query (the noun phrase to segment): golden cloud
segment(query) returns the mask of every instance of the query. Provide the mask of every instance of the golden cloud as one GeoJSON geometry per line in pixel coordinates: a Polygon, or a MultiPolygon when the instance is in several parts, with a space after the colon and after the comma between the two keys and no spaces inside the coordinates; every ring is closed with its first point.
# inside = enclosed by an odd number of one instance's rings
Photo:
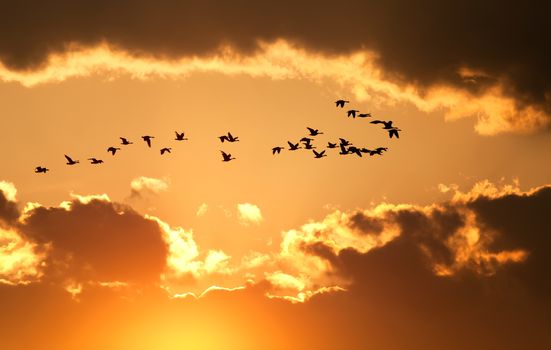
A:
{"type": "MultiPolygon", "coordinates": [[[[60,82],[75,77],[84,77],[94,75],[114,77],[118,75],[128,75],[137,79],[165,78],[170,79],[180,79],[196,73],[211,72],[228,75],[246,75],[254,77],[268,77],[274,79],[305,79],[319,83],[328,81],[336,83],[354,95],[358,101],[367,101],[373,105],[393,105],[399,103],[409,103],[424,112],[442,111],[447,121],[463,118],[476,118],[475,130],[482,135],[493,135],[506,132],[529,133],[548,127],[551,118],[541,106],[520,103],[507,93],[506,83],[498,78],[480,85],[476,92],[455,86],[435,83],[427,87],[421,87],[387,73],[378,63],[379,57],[376,53],[364,50],[353,53],[329,56],[302,49],[283,40],[270,43],[261,43],[255,55],[244,55],[229,46],[221,47],[215,55],[166,60],[137,57],[105,44],[90,48],[76,46],[62,54],[51,54],[43,68],[36,71],[16,71],[0,66],[0,80],[7,82],[17,82],[29,87],[48,82],[60,82]]],[[[470,67],[461,67],[457,73],[458,78],[467,79],[477,87],[477,79],[482,73],[475,75],[470,67]]]]}

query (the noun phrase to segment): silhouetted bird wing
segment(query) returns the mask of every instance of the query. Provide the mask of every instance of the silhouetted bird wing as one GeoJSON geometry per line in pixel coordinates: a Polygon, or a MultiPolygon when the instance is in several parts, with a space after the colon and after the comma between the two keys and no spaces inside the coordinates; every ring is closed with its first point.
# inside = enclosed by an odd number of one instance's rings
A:
{"type": "Polygon", "coordinates": [[[383,124],[386,122],[379,120],[374,120],[369,123],[373,124],[383,124]]]}
{"type": "Polygon", "coordinates": [[[72,163],[73,162],[74,162],[69,156],[65,155],[64,155],[68,162],[72,163]]]}

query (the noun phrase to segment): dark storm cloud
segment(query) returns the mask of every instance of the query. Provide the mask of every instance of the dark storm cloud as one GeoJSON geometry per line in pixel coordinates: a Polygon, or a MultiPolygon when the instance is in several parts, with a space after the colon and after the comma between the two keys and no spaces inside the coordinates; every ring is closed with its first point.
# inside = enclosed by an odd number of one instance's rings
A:
{"type": "Polygon", "coordinates": [[[508,2],[496,1],[439,1],[435,0],[407,1],[255,1],[251,0],[231,1],[198,0],[194,1],[57,1],[9,1],[0,3],[0,60],[13,70],[34,68],[42,63],[48,53],[64,51],[67,44],[93,45],[106,41],[133,54],[169,58],[191,55],[206,55],[213,52],[222,44],[230,44],[245,53],[255,52],[258,40],[269,41],[283,38],[313,50],[331,54],[347,53],[361,49],[372,49],[380,54],[379,63],[393,76],[426,86],[436,83],[446,83],[470,89],[486,85],[498,79],[506,84],[507,93],[516,97],[517,101],[550,109],[551,73],[550,59],[551,35],[548,26],[549,3],[539,1],[508,2]],[[463,66],[488,74],[465,83],[456,72],[463,66]]]}
{"type": "Polygon", "coordinates": [[[492,249],[509,249],[520,248],[528,250],[530,254],[526,262],[520,266],[510,266],[510,273],[522,282],[532,286],[534,290],[544,296],[551,297],[551,219],[549,215],[551,211],[551,187],[545,187],[531,195],[510,195],[495,199],[480,198],[469,204],[476,211],[479,224],[488,230],[496,232],[498,236],[492,244],[492,249]]]}
{"type": "MultiPolygon", "coordinates": [[[[551,221],[548,214],[551,207],[551,187],[545,186],[532,192],[510,194],[494,197],[479,195],[465,202],[455,200],[428,209],[414,206],[407,209],[396,209],[381,217],[374,218],[362,212],[351,215],[350,226],[356,226],[356,222],[368,222],[376,220],[385,225],[397,224],[401,235],[386,245],[400,247],[401,257],[394,262],[388,261],[385,265],[401,264],[409,256],[423,256],[413,267],[431,271],[436,264],[451,267],[456,276],[465,275],[482,276],[501,275],[536,295],[547,298],[551,296],[551,221]],[[488,257],[477,260],[477,255],[473,256],[474,260],[460,266],[454,266],[457,252],[468,245],[463,237],[457,234],[464,230],[477,230],[480,236],[477,250],[488,257]],[[525,250],[528,254],[524,261],[511,262],[507,264],[497,261],[498,252],[525,250]],[[474,218],[474,222],[468,222],[471,214],[474,218]]],[[[347,256],[356,251],[353,246],[338,253],[329,247],[319,243],[303,245],[303,251],[323,258],[339,269],[354,266],[342,261],[341,256],[347,256]]],[[[384,246],[365,253],[369,256],[377,256],[379,251],[389,249],[384,246]]],[[[351,271],[351,277],[362,274],[357,271],[351,271]]],[[[370,234],[371,229],[368,225],[366,234],[370,234]]]]}
{"type": "Polygon", "coordinates": [[[15,221],[20,216],[19,211],[16,203],[8,200],[5,195],[3,191],[0,190],[0,225],[2,221],[9,224],[15,221]]]}
{"type": "Polygon", "coordinates": [[[23,223],[19,224],[19,229],[25,238],[36,244],[47,253],[46,278],[54,280],[58,278],[62,280],[71,279],[78,281],[113,281],[147,283],[156,282],[166,266],[167,246],[163,240],[161,231],[157,223],[147,219],[127,207],[105,201],[93,200],[86,204],[74,199],[69,210],[55,207],[50,208],[40,207],[31,211],[23,223]]]}

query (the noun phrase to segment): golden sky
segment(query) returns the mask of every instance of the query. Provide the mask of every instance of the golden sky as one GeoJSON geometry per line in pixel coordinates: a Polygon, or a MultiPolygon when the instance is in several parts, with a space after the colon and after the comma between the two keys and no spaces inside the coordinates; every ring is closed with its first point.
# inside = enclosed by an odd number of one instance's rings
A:
{"type": "Polygon", "coordinates": [[[203,1],[70,4],[64,0],[47,4],[32,1],[27,4],[0,4],[0,115],[4,127],[0,144],[0,347],[8,349],[399,349],[547,349],[551,343],[549,249],[551,194],[551,83],[544,10],[516,5],[497,14],[490,3],[424,1],[418,7],[401,1],[382,3],[360,1],[277,3],[243,1],[232,5],[203,1]],[[381,156],[338,155],[338,149],[326,149],[327,157],[316,159],[308,149],[272,155],[272,148],[308,135],[307,126],[324,132],[312,141],[318,150],[344,137],[360,148],[389,147],[381,156]],[[402,130],[398,140],[367,119],[346,117],[348,108],[372,113],[372,119],[391,120],[402,130]],[[218,137],[230,131],[240,142],[222,144],[218,137]],[[220,150],[231,153],[237,159],[223,163],[220,150]],[[65,165],[64,153],[81,162],[73,166],[65,165]],[[154,135],[151,149],[141,140],[141,135],[154,135]],[[188,141],[174,141],[175,131],[184,131],[188,141]],[[340,98],[351,101],[342,110],[334,105],[340,98]],[[33,172],[38,165],[50,169],[45,175],[33,172]],[[127,137],[134,144],[122,146],[118,137],[127,137]],[[99,165],[88,164],[91,156],[105,161],[99,165]],[[109,146],[122,148],[114,156],[106,151],[109,146]],[[162,147],[171,147],[172,153],[159,155],[162,147]]]}

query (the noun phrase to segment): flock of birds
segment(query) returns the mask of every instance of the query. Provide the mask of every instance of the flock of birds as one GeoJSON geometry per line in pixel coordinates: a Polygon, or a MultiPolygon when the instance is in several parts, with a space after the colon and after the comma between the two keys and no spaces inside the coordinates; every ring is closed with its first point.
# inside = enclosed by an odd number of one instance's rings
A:
{"type": "MultiPolygon", "coordinates": [[[[339,155],[355,154],[361,158],[363,154],[376,155],[382,155],[382,152],[389,149],[385,147],[378,147],[374,149],[370,149],[363,147],[356,147],[349,141],[343,138],[339,138],[339,143],[328,142],[326,148],[333,149],[340,148],[339,155]]],[[[294,151],[302,148],[300,144],[307,150],[312,150],[315,158],[321,158],[326,157],[326,150],[316,151],[317,147],[312,144],[313,137],[324,134],[317,129],[307,127],[309,134],[301,139],[296,143],[287,140],[289,151],[294,151]]],[[[399,138],[399,128],[393,126],[393,121],[373,120],[370,124],[383,124],[383,129],[388,131],[390,139],[394,137],[399,138]]],[[[371,118],[371,113],[360,113],[359,110],[352,109],[347,111],[347,116],[354,118],[371,118]]],[[[218,137],[222,143],[226,142],[231,143],[238,142],[239,138],[228,132],[227,135],[223,135],[218,137]]],[[[185,141],[189,139],[185,137],[185,132],[175,131],[175,141],[185,141]]],[[[221,150],[222,162],[228,162],[235,159],[232,155],[221,150]]],[[[76,160],[65,154],[66,164],[70,166],[79,164],[79,160],[76,160]]],[[[141,137],[148,147],[152,148],[152,140],[154,136],[145,135],[141,137]]],[[[114,156],[122,148],[111,146],[107,148],[107,152],[114,156]]],[[[92,157],[87,159],[93,165],[98,165],[104,163],[102,159],[92,157]]],[[[134,144],[128,138],[120,137],[120,145],[126,146],[134,144]]],[[[50,169],[38,165],[35,169],[35,173],[47,173],[50,169]]],[[[279,154],[285,147],[280,146],[272,147],[272,155],[279,154]]],[[[171,153],[172,147],[164,147],[159,150],[161,156],[167,153],[171,153]]],[[[335,102],[337,107],[343,108],[348,101],[340,99],[335,102]]]]}
{"type": "MultiPolygon", "coordinates": [[[[388,147],[378,147],[374,149],[369,149],[365,147],[356,147],[349,141],[343,138],[339,138],[339,142],[337,143],[328,142],[326,148],[331,149],[340,148],[339,155],[355,154],[361,158],[363,154],[376,155],[382,155],[382,151],[387,151],[388,147]]],[[[288,141],[289,151],[294,151],[302,148],[300,144],[302,141],[305,150],[312,150],[315,158],[322,158],[327,156],[326,150],[315,151],[317,147],[312,144],[313,137],[324,134],[317,129],[306,127],[310,134],[300,139],[299,142],[295,143],[288,141]]],[[[383,124],[383,129],[389,132],[389,138],[399,138],[399,132],[402,130],[392,125],[394,121],[372,120],[370,124],[383,124]]],[[[359,110],[352,109],[347,111],[347,117],[371,118],[372,117],[370,113],[360,113],[359,110]]],[[[350,101],[339,99],[341,100],[334,101],[337,107],[343,108],[350,101]]],[[[278,146],[272,148],[272,154],[279,154],[286,147],[278,146]]]]}

